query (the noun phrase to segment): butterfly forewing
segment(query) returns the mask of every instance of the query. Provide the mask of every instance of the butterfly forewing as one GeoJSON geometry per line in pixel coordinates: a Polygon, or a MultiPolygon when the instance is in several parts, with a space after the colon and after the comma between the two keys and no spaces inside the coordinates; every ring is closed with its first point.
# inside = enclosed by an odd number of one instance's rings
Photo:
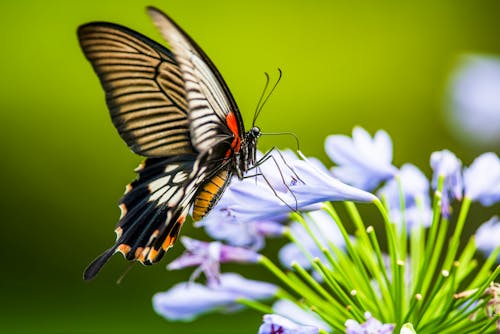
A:
{"type": "Polygon", "coordinates": [[[244,127],[236,104],[222,77],[208,57],[201,49],[175,22],[162,12],[149,6],[148,12],[153,21],[172,48],[175,57],[180,67],[185,84],[189,110],[189,124],[193,146],[200,151],[204,151],[214,146],[216,142],[220,143],[220,139],[225,137],[230,148],[234,136],[239,137],[244,133],[244,127]],[[236,122],[232,128],[228,125],[228,117],[236,122]]]}
{"type": "Polygon", "coordinates": [[[170,51],[153,41],[127,28],[115,24],[98,22],[85,25],[79,28],[78,33],[82,49],[94,68],[100,79],[106,94],[106,99],[114,125],[123,139],[135,153],[150,157],[159,157],[180,154],[193,153],[189,131],[188,108],[181,70],[170,51]]]}

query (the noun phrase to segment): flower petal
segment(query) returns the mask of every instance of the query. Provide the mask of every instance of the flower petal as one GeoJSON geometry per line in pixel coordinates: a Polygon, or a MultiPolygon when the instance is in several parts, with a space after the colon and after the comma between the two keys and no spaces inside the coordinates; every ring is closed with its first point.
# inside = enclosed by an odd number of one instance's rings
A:
{"type": "Polygon", "coordinates": [[[492,205],[500,201],[500,160],[496,154],[491,152],[489,153],[485,153],[476,158],[470,166],[464,170],[464,174],[465,196],[469,198],[473,201],[477,201],[486,206],[492,205]]]}

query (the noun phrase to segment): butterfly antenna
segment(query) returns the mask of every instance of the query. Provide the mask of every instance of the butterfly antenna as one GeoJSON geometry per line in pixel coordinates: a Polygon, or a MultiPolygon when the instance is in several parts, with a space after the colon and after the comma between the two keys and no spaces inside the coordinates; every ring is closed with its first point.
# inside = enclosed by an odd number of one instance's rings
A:
{"type": "Polygon", "coordinates": [[[269,81],[269,75],[265,72],[266,78],[266,85],[260,100],[259,101],[253,120],[252,127],[255,126],[255,123],[261,111],[268,100],[273,93],[280,81],[282,77],[282,70],[278,67],[279,76],[272,88],[263,100],[262,101],[262,97],[266,94],[264,94],[267,89],[269,81]]]}
{"type": "Polygon", "coordinates": [[[264,72],[264,74],[266,78],[266,80],[264,88],[261,94],[255,109],[254,115],[252,123],[252,127],[254,126],[260,109],[260,106],[264,98],[266,92],[269,85],[270,79],[269,74],[266,72],[264,72]]]}
{"type": "Polygon", "coordinates": [[[286,135],[290,136],[294,138],[296,142],[296,147],[298,152],[300,152],[299,138],[298,137],[295,133],[291,132],[261,132],[261,135],[286,135]]]}

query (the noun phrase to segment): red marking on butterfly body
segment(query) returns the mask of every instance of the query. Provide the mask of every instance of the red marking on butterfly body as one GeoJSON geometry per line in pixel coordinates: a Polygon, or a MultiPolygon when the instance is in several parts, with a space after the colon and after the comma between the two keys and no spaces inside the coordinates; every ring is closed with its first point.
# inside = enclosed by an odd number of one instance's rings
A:
{"type": "Polygon", "coordinates": [[[241,138],[238,129],[238,125],[237,120],[235,115],[232,111],[227,114],[226,119],[226,123],[229,128],[234,135],[234,138],[231,144],[231,149],[226,152],[226,158],[229,158],[234,152],[238,152],[240,150],[241,144],[241,138]]]}

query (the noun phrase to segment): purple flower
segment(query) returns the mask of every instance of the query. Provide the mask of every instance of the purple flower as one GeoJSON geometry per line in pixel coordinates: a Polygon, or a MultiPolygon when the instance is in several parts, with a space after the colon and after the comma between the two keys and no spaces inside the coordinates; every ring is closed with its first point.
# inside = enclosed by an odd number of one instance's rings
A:
{"type": "Polygon", "coordinates": [[[237,274],[231,273],[220,274],[219,284],[214,286],[208,287],[198,283],[194,283],[184,282],[177,284],[167,291],[155,294],[153,297],[153,307],[158,314],[170,320],[190,321],[203,314],[215,311],[229,312],[238,310],[242,307],[237,301],[240,299],[250,299],[254,300],[267,299],[273,297],[278,290],[278,287],[269,283],[246,279],[237,274]]]}
{"type": "Polygon", "coordinates": [[[266,314],[263,318],[263,324],[260,326],[258,334],[315,334],[319,333],[319,329],[313,326],[301,325],[289,319],[279,315],[273,314],[266,314]]]}
{"type": "Polygon", "coordinates": [[[367,131],[360,127],[354,127],[352,134],[352,139],[344,135],[332,135],[326,138],[325,147],[326,152],[332,161],[339,166],[332,168],[332,173],[342,181],[361,189],[369,191],[373,190],[383,181],[391,178],[397,173],[397,168],[392,165],[392,141],[388,134],[383,130],[379,130],[372,139],[367,131]]]}
{"type": "Polygon", "coordinates": [[[496,154],[489,152],[491,153],[485,153],[476,158],[470,166],[464,170],[464,180],[465,196],[473,201],[477,201],[486,206],[492,205],[500,201],[500,160],[496,154]]]}
{"type": "Polygon", "coordinates": [[[462,168],[462,163],[453,153],[447,150],[443,150],[441,151],[433,152],[430,159],[430,164],[434,172],[432,183],[433,188],[437,189],[438,177],[444,177],[444,184],[442,194],[442,199],[441,208],[443,216],[447,218],[450,216],[450,206],[451,200],[456,199],[461,200],[463,191],[462,168]]]}
{"type": "Polygon", "coordinates": [[[346,334],[392,334],[394,329],[394,324],[383,324],[378,320],[371,316],[372,315],[368,312],[365,313],[366,322],[361,324],[354,320],[350,319],[345,322],[346,330],[346,334]]]}
{"type": "MultiPolygon", "coordinates": [[[[477,248],[481,251],[487,256],[497,248],[500,247],[500,221],[498,217],[499,216],[495,216],[480,226],[475,235],[475,240],[477,248]]],[[[497,258],[497,262],[500,262],[500,254],[497,258]]]]}
{"type": "Polygon", "coordinates": [[[303,309],[296,304],[286,299],[276,301],[273,305],[273,313],[279,315],[288,319],[293,319],[294,322],[304,326],[309,326],[326,331],[330,331],[331,330],[330,326],[321,319],[317,314],[310,310],[303,309]]]}
{"type": "MultiPolygon", "coordinates": [[[[329,242],[340,248],[345,247],[345,241],[336,223],[327,212],[320,210],[310,212],[304,216],[305,220],[313,235],[315,236],[322,247],[329,249],[329,242]]],[[[318,257],[324,263],[328,262],[320,249],[302,224],[298,222],[293,222],[290,226],[290,231],[294,238],[300,241],[301,245],[313,258],[318,257]]],[[[294,243],[288,243],[279,251],[279,258],[283,266],[290,267],[292,262],[296,262],[304,268],[309,269],[312,265],[300,248],[294,243]]]]}
{"type": "MultiPolygon", "coordinates": [[[[359,202],[371,202],[377,199],[374,195],[345,184],[339,181],[324,171],[318,161],[300,160],[294,155],[287,153],[282,157],[277,153],[273,153],[274,159],[269,159],[260,167],[265,179],[261,176],[232,182],[219,202],[199,224],[218,239],[222,236],[215,234],[222,229],[213,226],[220,226],[222,221],[245,225],[254,222],[262,222],[256,229],[266,235],[282,234],[283,230],[271,222],[277,222],[285,219],[292,210],[308,210],[319,209],[322,201],[334,201],[347,200],[359,202]],[[282,159],[286,158],[286,164],[282,159]]],[[[262,241],[253,241],[247,232],[240,235],[223,235],[222,238],[233,245],[261,245],[262,241]],[[241,239],[236,243],[231,239],[241,239]],[[245,244],[244,241],[250,241],[245,244]]],[[[230,228],[229,232],[233,230],[240,232],[242,229],[230,228]]]]}
{"type": "Polygon", "coordinates": [[[379,190],[378,194],[386,199],[389,207],[389,216],[394,223],[401,224],[404,220],[410,229],[414,226],[430,226],[432,219],[432,210],[430,205],[429,190],[429,182],[423,173],[415,166],[411,164],[404,164],[400,170],[396,178],[389,181],[379,190]],[[401,204],[400,200],[401,192],[401,187],[405,203],[404,214],[401,210],[401,204]]]}
{"type": "Polygon", "coordinates": [[[451,128],[458,138],[465,140],[468,144],[472,140],[478,143],[487,144],[497,144],[500,140],[500,58],[489,56],[472,54],[462,56],[457,68],[451,77],[448,113],[452,122],[445,122],[450,124],[451,128]]]}
{"type": "Polygon", "coordinates": [[[261,255],[249,249],[238,247],[228,246],[218,242],[205,242],[182,236],[181,241],[186,249],[185,253],[170,263],[166,268],[170,270],[176,270],[193,266],[198,266],[197,270],[194,272],[193,279],[202,271],[204,272],[208,283],[212,284],[219,281],[219,273],[220,263],[232,262],[245,263],[256,263],[261,255]]]}
{"type": "Polygon", "coordinates": [[[269,220],[264,220],[245,222],[238,220],[231,210],[231,203],[224,207],[224,202],[212,210],[213,212],[208,217],[201,221],[196,223],[196,226],[203,226],[207,234],[211,237],[216,240],[224,241],[230,245],[250,248],[254,250],[260,250],[265,246],[265,237],[274,237],[281,236],[285,230],[285,226],[277,222],[269,220]]]}

